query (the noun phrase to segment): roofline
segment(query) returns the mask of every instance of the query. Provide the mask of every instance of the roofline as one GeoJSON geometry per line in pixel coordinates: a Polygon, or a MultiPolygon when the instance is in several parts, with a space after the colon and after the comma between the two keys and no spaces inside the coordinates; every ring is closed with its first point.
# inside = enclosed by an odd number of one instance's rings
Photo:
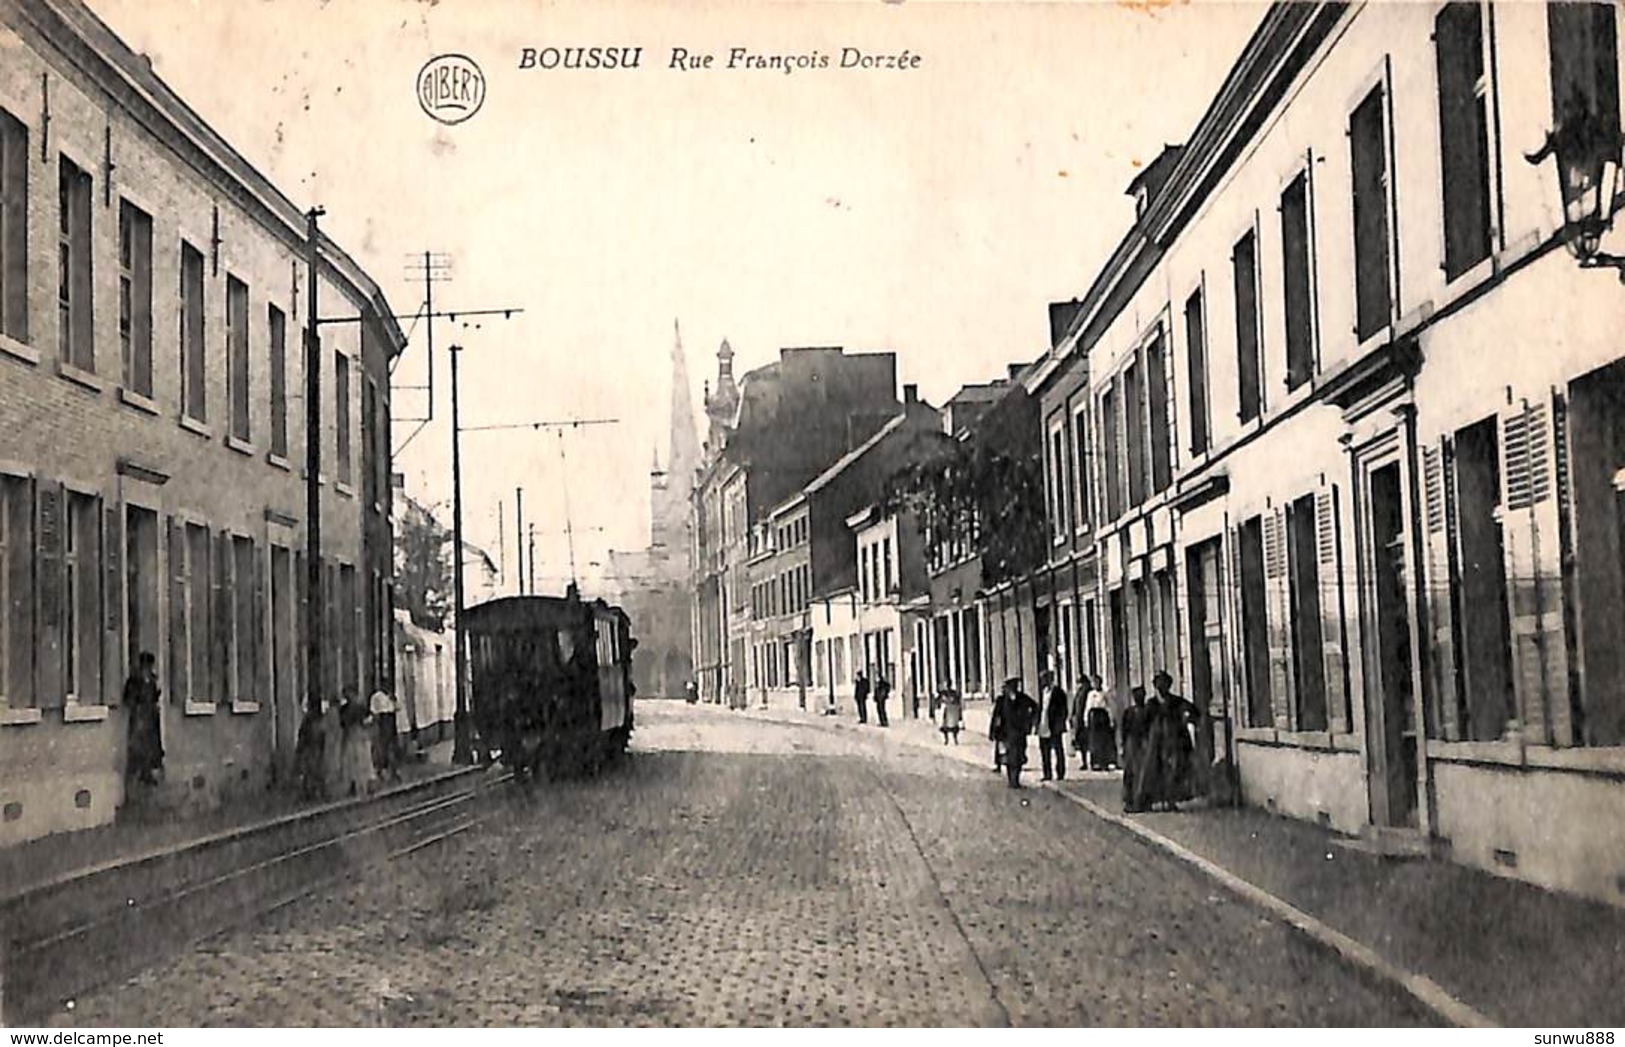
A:
{"type": "MultiPolygon", "coordinates": [[[[303,249],[308,245],[304,212],[178,95],[152,68],[149,60],[129,45],[82,0],[0,0],[9,25],[27,24],[108,93],[119,106],[180,155],[180,159],[229,194],[235,190],[241,204],[267,228],[293,247],[303,249]],[[192,146],[200,156],[192,158],[174,144],[175,137],[192,146]],[[75,43],[85,50],[76,54],[75,43]]],[[[328,236],[317,233],[323,256],[321,268],[353,299],[374,310],[388,340],[391,358],[404,350],[407,340],[380,287],[363,268],[328,236]]]]}
{"type": "MultiPolygon", "coordinates": [[[[1142,217],[1133,224],[1083,296],[1083,304],[1050,356],[1058,360],[1075,352],[1083,335],[1096,325],[1121,284],[1141,259],[1160,256],[1163,246],[1176,237],[1236,158],[1237,140],[1271,87],[1296,74],[1308,60],[1302,47],[1309,43],[1311,52],[1324,39],[1352,5],[1339,2],[1306,3],[1276,0],[1265,14],[1198,123],[1162,189],[1150,200],[1142,217]]],[[[1264,112],[1272,111],[1280,98],[1269,99],[1264,112]]],[[[1137,290],[1144,276],[1132,286],[1137,290]]]]}

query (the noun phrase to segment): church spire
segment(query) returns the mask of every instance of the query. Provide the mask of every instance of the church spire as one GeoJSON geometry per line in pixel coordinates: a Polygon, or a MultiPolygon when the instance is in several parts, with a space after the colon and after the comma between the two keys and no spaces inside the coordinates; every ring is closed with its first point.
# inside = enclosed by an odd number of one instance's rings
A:
{"type": "Polygon", "coordinates": [[[655,544],[686,551],[689,544],[683,534],[687,524],[694,476],[700,457],[692,403],[692,395],[678,320],[674,320],[674,341],[671,355],[672,375],[670,410],[670,434],[662,486],[653,499],[652,537],[655,544]]]}

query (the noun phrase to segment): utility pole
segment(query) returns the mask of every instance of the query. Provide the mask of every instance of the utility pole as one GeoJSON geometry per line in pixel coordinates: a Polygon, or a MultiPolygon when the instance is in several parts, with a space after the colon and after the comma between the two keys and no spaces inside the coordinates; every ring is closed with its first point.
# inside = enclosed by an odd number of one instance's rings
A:
{"type": "Polygon", "coordinates": [[[321,618],[326,605],[322,595],[320,462],[321,458],[321,374],[322,368],[318,305],[319,239],[318,219],[326,212],[317,205],[306,214],[308,286],[306,338],[306,526],[307,534],[306,649],[307,715],[318,718],[322,715],[323,659],[321,618]]]}
{"type": "Polygon", "coordinates": [[[515,531],[517,564],[515,575],[517,594],[525,595],[525,555],[524,538],[523,489],[516,487],[516,527],[515,531]]]}
{"type": "Polygon", "coordinates": [[[460,766],[472,763],[471,735],[466,688],[466,648],[464,614],[463,549],[462,508],[458,387],[458,357],[462,347],[453,343],[449,348],[450,357],[453,445],[453,535],[455,550],[454,600],[456,609],[455,630],[455,699],[453,763],[460,766]]]}

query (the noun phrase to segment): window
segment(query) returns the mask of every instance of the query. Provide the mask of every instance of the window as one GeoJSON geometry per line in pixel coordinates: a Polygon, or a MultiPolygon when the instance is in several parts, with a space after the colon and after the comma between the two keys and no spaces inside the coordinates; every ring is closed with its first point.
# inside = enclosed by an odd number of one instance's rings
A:
{"type": "Polygon", "coordinates": [[[1090,518],[1089,496],[1090,490],[1090,463],[1088,454],[1089,438],[1088,414],[1081,404],[1072,414],[1072,426],[1074,451],[1072,464],[1075,476],[1074,493],[1074,529],[1081,532],[1089,526],[1090,518]]]}
{"type": "Polygon", "coordinates": [[[1554,2],[1547,5],[1554,128],[1585,113],[1597,118],[1598,125],[1595,129],[1602,141],[1616,141],[1620,133],[1619,69],[1615,5],[1606,3],[1554,2]]]}
{"type": "Polygon", "coordinates": [[[893,585],[892,581],[893,575],[892,544],[889,536],[882,539],[881,551],[882,563],[882,596],[887,595],[891,592],[893,585]]]}
{"type": "Polygon", "coordinates": [[[1123,503],[1120,452],[1122,417],[1118,408],[1122,379],[1120,374],[1101,396],[1099,412],[1103,468],[1108,520],[1114,520],[1122,513],[1123,503]]]}
{"type": "Polygon", "coordinates": [[[31,482],[25,478],[0,474],[0,708],[21,708],[34,706],[34,575],[33,520],[34,506],[31,482]]]}
{"type": "Polygon", "coordinates": [[[1146,377],[1150,419],[1151,457],[1151,483],[1153,492],[1162,492],[1172,483],[1172,441],[1170,407],[1171,370],[1168,366],[1164,340],[1160,332],[1146,349],[1146,377]]]}
{"type": "Polygon", "coordinates": [[[1185,328],[1187,339],[1187,358],[1190,429],[1190,449],[1193,456],[1204,454],[1210,446],[1210,424],[1204,306],[1202,289],[1197,289],[1187,300],[1184,307],[1185,328]]]}
{"type": "Polygon", "coordinates": [[[1309,381],[1314,370],[1314,313],[1309,212],[1308,174],[1306,170],[1293,179],[1282,194],[1280,204],[1282,236],[1286,364],[1286,385],[1289,390],[1295,390],[1309,381]]]}
{"type": "Polygon", "coordinates": [[[88,174],[64,156],[59,158],[59,262],[58,287],[60,360],[82,370],[93,372],[95,368],[92,305],[91,242],[91,180],[88,174]]]}
{"type": "Polygon", "coordinates": [[[377,469],[379,458],[377,443],[377,385],[369,378],[364,381],[362,387],[362,417],[361,422],[363,465],[362,463],[363,505],[372,506],[378,502],[378,476],[377,469]]]}
{"type": "Polygon", "coordinates": [[[1499,740],[1513,716],[1510,616],[1501,521],[1501,466],[1496,417],[1491,417],[1457,432],[1453,444],[1454,499],[1444,503],[1456,512],[1448,530],[1453,533],[1451,593],[1432,596],[1454,600],[1456,613],[1453,617],[1459,662],[1456,698],[1464,737],[1473,740],[1499,740]]]}
{"type": "Polygon", "coordinates": [[[1063,427],[1059,421],[1050,427],[1048,457],[1050,522],[1052,538],[1059,543],[1068,533],[1067,492],[1065,465],[1066,445],[1063,427]]]}
{"type": "Polygon", "coordinates": [[[1243,423],[1259,418],[1262,406],[1262,380],[1259,335],[1256,233],[1250,230],[1234,247],[1232,260],[1235,294],[1239,417],[1243,423]]]}
{"type": "Polygon", "coordinates": [[[285,459],[289,452],[287,418],[286,315],[277,307],[271,304],[268,308],[269,374],[271,414],[270,449],[272,454],[285,459]]]}
{"type": "Polygon", "coordinates": [[[64,565],[66,572],[64,646],[65,692],[69,702],[90,705],[101,704],[102,617],[101,572],[102,555],[100,499],[93,495],[69,491],[66,500],[68,515],[64,535],[64,565]]]}
{"type": "Polygon", "coordinates": [[[1477,1],[1448,3],[1436,18],[1434,35],[1437,67],[1443,203],[1444,269],[1451,281],[1490,255],[1492,228],[1489,156],[1489,110],[1484,41],[1483,8],[1477,1]]]}
{"type": "Polygon", "coordinates": [[[205,276],[203,254],[184,241],[181,246],[178,294],[179,300],[179,338],[182,367],[182,400],[184,416],[200,423],[207,421],[207,407],[204,336],[205,330],[205,276]]]}
{"type": "Polygon", "coordinates": [[[339,483],[348,484],[351,477],[350,388],[350,360],[344,353],[336,353],[334,358],[335,368],[335,416],[336,438],[336,478],[339,483]]]}
{"type": "Polygon", "coordinates": [[[1386,145],[1385,90],[1380,84],[1370,92],[1351,114],[1349,129],[1351,149],[1356,303],[1356,337],[1363,341],[1385,327],[1391,319],[1390,251],[1388,161],[1386,145]]]}
{"type": "Polygon", "coordinates": [[[1146,496],[1146,457],[1145,410],[1141,377],[1143,372],[1138,363],[1132,363],[1124,370],[1122,387],[1125,415],[1125,438],[1127,454],[1128,507],[1133,508],[1142,504],[1146,496]]]}
{"type": "Polygon", "coordinates": [[[130,391],[149,398],[153,395],[152,346],[152,218],[129,202],[121,200],[119,214],[119,327],[124,387],[130,391]]]}
{"type": "Polygon", "coordinates": [[[1268,626],[1266,615],[1266,590],[1262,518],[1253,517],[1242,524],[1238,532],[1241,591],[1241,624],[1243,647],[1243,676],[1246,693],[1246,723],[1253,727],[1268,727],[1273,725],[1270,685],[1270,660],[1268,626]]]}
{"type": "Polygon", "coordinates": [[[226,318],[227,385],[231,408],[230,436],[247,443],[251,436],[249,376],[248,301],[248,289],[245,283],[233,276],[228,276],[226,290],[227,301],[226,318]]]}
{"type": "Polygon", "coordinates": [[[28,341],[27,317],[28,303],[27,201],[27,127],[7,113],[0,109],[0,333],[20,342],[28,341]]]}
{"type": "Polygon", "coordinates": [[[1290,611],[1290,636],[1292,647],[1293,695],[1297,703],[1296,727],[1300,730],[1325,730],[1327,726],[1327,709],[1321,601],[1318,572],[1315,494],[1311,493],[1294,500],[1287,508],[1287,559],[1290,611]]]}

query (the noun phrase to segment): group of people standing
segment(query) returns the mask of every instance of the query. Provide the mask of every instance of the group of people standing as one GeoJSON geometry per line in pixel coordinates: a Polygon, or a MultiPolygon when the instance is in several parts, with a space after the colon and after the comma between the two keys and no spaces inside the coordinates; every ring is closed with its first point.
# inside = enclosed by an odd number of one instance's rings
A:
{"type": "Polygon", "coordinates": [[[872,693],[875,704],[877,724],[881,727],[889,727],[887,703],[893,686],[884,675],[878,675],[872,686],[865,672],[860,671],[855,674],[853,691],[859,724],[868,723],[868,703],[872,693]]]}
{"type": "Polygon", "coordinates": [[[1084,677],[1087,691],[1082,701],[1074,704],[1049,671],[1040,674],[1040,702],[1025,692],[1018,677],[1006,680],[994,702],[989,732],[994,745],[994,770],[1005,772],[1010,788],[1020,788],[1020,773],[1027,761],[1028,737],[1037,736],[1041,760],[1042,780],[1064,780],[1066,773],[1066,746],[1069,730],[1073,748],[1087,770],[1109,770],[1122,766],[1124,811],[1177,810],[1179,802],[1190,799],[1197,792],[1195,752],[1202,715],[1195,705],[1172,691],[1172,676],[1160,670],[1153,678],[1154,695],[1148,700],[1143,686],[1132,689],[1132,704],[1125,709],[1115,732],[1109,703],[1098,677],[1084,677]]]}
{"type": "MultiPolygon", "coordinates": [[[[354,795],[370,791],[379,779],[399,780],[402,758],[395,699],[381,687],[364,703],[352,688],[343,703],[325,703],[320,717],[305,711],[296,740],[296,776],[298,787],[307,798],[325,797],[334,785],[340,793],[354,795]]],[[[129,712],[126,736],[126,775],[134,782],[149,786],[158,786],[165,763],[160,688],[157,677],[155,656],[149,651],[141,651],[123,689],[123,702],[129,712]]]]}

